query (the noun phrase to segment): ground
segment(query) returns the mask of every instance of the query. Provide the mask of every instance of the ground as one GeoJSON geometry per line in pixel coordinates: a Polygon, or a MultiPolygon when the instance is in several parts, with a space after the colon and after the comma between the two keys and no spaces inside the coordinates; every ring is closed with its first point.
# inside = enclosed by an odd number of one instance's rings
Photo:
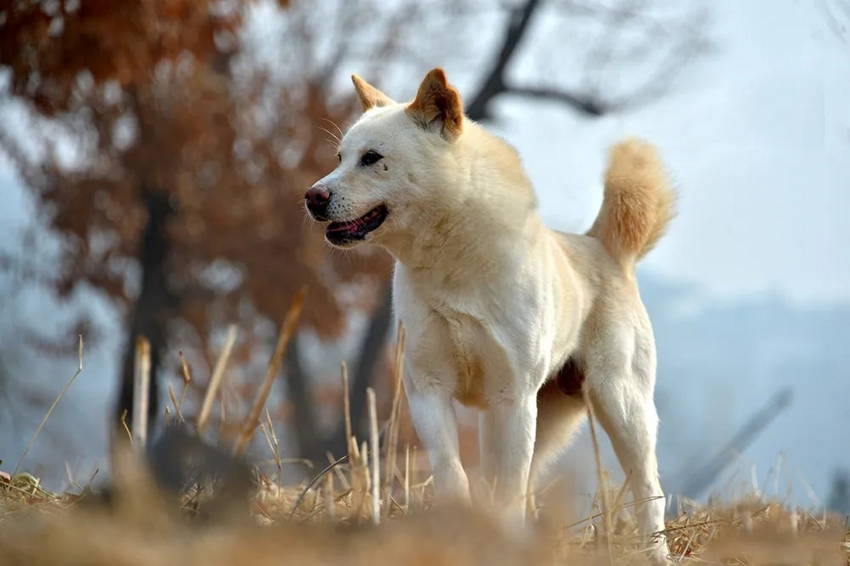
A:
{"type": "MultiPolygon", "coordinates": [[[[395,564],[509,565],[534,564],[643,564],[628,503],[622,490],[612,487],[605,497],[596,497],[595,515],[574,520],[542,510],[539,521],[525,531],[507,530],[483,504],[469,509],[431,506],[431,480],[397,469],[391,491],[383,482],[377,520],[372,506],[371,457],[353,443],[348,459],[322,472],[309,485],[279,486],[274,479],[253,468],[244,498],[238,495],[238,482],[194,483],[179,493],[160,490],[144,462],[127,449],[114,459],[116,483],[100,491],[84,485],[77,493],[55,494],[43,490],[35,477],[25,473],[0,475],[0,564],[36,566],[60,564],[70,566],[189,564],[219,565],[308,564],[386,565],[395,564]]],[[[793,509],[755,495],[733,503],[694,506],[668,522],[667,534],[675,561],[684,563],[769,564],[850,564],[850,531],[841,517],[793,509]]],[[[391,469],[385,458],[376,462],[381,470],[391,469]]],[[[562,496],[553,491],[544,501],[562,496]]]]}

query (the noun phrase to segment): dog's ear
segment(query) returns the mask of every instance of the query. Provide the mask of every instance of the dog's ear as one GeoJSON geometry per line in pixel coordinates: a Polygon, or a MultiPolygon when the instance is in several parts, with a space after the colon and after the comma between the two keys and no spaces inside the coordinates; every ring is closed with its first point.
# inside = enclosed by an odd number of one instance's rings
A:
{"type": "Polygon", "coordinates": [[[436,123],[441,124],[441,131],[446,138],[452,139],[461,134],[463,126],[463,108],[461,98],[457,90],[448,83],[445,72],[442,68],[435,68],[427,74],[420,85],[415,99],[407,106],[406,111],[411,117],[424,127],[427,128],[436,123]]]}
{"type": "Polygon", "coordinates": [[[362,106],[364,112],[374,107],[380,107],[389,105],[395,102],[382,92],[368,83],[356,74],[352,74],[351,78],[358,96],[361,102],[362,106]]]}

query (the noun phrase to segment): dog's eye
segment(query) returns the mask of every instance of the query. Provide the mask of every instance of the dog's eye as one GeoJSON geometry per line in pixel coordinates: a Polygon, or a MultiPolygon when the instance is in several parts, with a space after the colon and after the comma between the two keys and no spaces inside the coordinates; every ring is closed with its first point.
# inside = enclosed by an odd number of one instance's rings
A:
{"type": "Polygon", "coordinates": [[[383,156],[372,150],[368,150],[361,158],[360,163],[361,166],[368,166],[373,164],[383,158],[383,156]]]}
{"type": "Polygon", "coordinates": [[[341,162],[341,153],[338,152],[336,156],[337,156],[339,162],[341,162]]]}

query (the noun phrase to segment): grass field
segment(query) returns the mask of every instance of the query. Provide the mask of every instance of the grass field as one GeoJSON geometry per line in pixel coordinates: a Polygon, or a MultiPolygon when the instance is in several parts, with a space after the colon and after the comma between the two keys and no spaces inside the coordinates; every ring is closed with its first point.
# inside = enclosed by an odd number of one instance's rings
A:
{"type": "MultiPolygon", "coordinates": [[[[296,308],[288,317],[254,404],[235,438],[219,447],[204,439],[212,403],[205,401],[195,419],[184,418],[176,395],[166,434],[148,445],[143,459],[139,454],[147,436],[120,430],[113,445],[111,482],[104,486],[81,485],[72,493],[50,493],[42,488],[38,479],[27,473],[0,468],[0,566],[97,566],[322,564],[327,565],[412,565],[644,564],[628,491],[608,484],[606,471],[598,469],[599,487],[588,517],[568,515],[572,493],[567,482],[555,482],[537,496],[538,519],[522,529],[502,523],[487,505],[487,494],[477,489],[473,508],[432,505],[432,482],[427,470],[419,470],[409,449],[398,447],[400,385],[395,390],[390,418],[381,424],[376,417],[374,393],[369,391],[370,438],[362,442],[349,434],[348,453],[301,485],[282,485],[280,449],[268,411],[262,419],[270,388],[298,313],[296,308]],[[270,465],[255,465],[241,456],[259,430],[275,460],[270,465]]],[[[686,506],[666,524],[673,561],[688,564],[850,564],[850,529],[845,518],[818,511],[790,507],[757,492],[731,502],[686,506]]],[[[226,363],[226,347],[208,387],[205,400],[213,399],[226,363]]],[[[396,355],[396,376],[400,375],[403,331],[396,355]]],[[[146,368],[144,342],[139,342],[139,368],[146,368]]],[[[346,421],[350,429],[348,395],[344,396],[346,421]]]]}
{"type": "MultiPolygon", "coordinates": [[[[522,531],[502,525],[483,503],[470,508],[431,505],[431,478],[410,471],[406,451],[392,481],[372,482],[376,463],[379,476],[389,469],[387,459],[372,459],[366,442],[358,449],[353,441],[348,459],[317,473],[314,481],[300,485],[280,486],[276,478],[252,469],[243,477],[219,468],[216,483],[202,479],[184,484],[184,490],[163,489],[144,461],[130,450],[118,449],[112,461],[115,482],[102,491],[84,485],[74,493],[54,494],[40,488],[37,478],[25,473],[0,475],[0,564],[6,566],[75,565],[256,565],[275,564],[416,565],[626,564],[644,564],[629,503],[622,489],[611,487],[606,495],[596,494],[593,515],[578,519],[554,512],[569,492],[555,487],[537,498],[543,505],[538,521],[522,531]]],[[[787,507],[754,494],[733,504],[694,505],[667,523],[667,534],[674,560],[688,564],[850,564],[850,532],[844,518],[787,507]]]]}

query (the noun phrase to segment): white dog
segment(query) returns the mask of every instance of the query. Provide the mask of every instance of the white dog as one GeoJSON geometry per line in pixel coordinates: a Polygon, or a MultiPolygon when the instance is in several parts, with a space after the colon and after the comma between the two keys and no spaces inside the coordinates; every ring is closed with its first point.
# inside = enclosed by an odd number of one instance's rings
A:
{"type": "Polygon", "coordinates": [[[354,74],[352,80],[365,112],[340,141],[338,167],[308,190],[305,203],[314,220],[327,223],[326,240],[340,249],[366,242],[384,247],[395,257],[394,306],[408,333],[404,384],[415,429],[428,452],[438,495],[469,499],[469,481],[460,461],[454,401],[480,408],[480,441],[482,472],[491,483],[496,501],[522,517],[540,474],[565,447],[586,413],[584,391],[609,437],[638,502],[637,518],[642,533],[653,536],[653,557],[664,561],[667,547],[663,534],[664,500],[659,482],[655,450],[658,420],[653,398],[657,358],[651,324],[639,295],[634,265],[660,239],[673,213],[674,197],[654,148],[638,140],[620,142],[612,150],[601,211],[587,235],[564,234],[546,228],[538,215],[535,195],[514,148],[464,116],[461,99],[440,68],[427,73],[413,102],[398,104],[354,74]]]}

